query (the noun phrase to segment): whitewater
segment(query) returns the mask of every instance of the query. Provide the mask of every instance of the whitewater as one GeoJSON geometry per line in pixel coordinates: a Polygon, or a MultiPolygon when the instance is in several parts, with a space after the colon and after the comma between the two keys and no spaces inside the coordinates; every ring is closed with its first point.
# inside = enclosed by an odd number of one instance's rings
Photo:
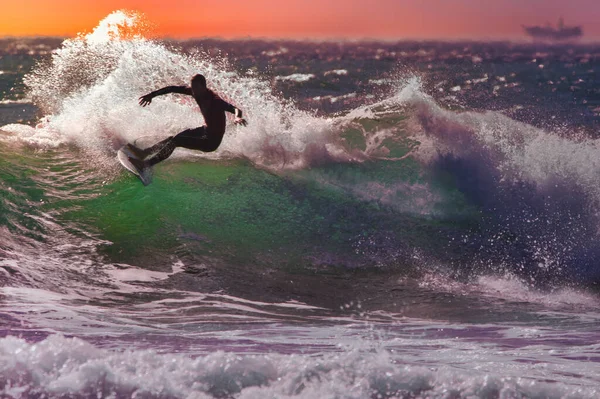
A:
{"type": "Polygon", "coordinates": [[[116,10],[88,32],[67,40],[2,39],[0,51],[0,396],[10,398],[591,398],[600,396],[599,227],[600,223],[599,46],[587,45],[569,49],[498,43],[318,43],[251,40],[174,42],[152,39],[142,15],[116,10]],[[150,143],[204,123],[192,97],[173,95],[156,98],[149,107],[139,107],[138,97],[163,86],[187,84],[195,73],[205,74],[209,87],[243,111],[249,126],[228,125],[222,147],[210,155],[178,148],[170,159],[154,167],[154,182],[146,187],[120,166],[115,154],[126,142],[150,143]]]}

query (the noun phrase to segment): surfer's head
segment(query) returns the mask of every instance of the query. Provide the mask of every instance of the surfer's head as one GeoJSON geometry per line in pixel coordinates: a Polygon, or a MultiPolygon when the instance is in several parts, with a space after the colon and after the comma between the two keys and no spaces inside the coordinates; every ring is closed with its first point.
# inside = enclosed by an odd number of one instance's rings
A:
{"type": "Polygon", "coordinates": [[[204,76],[200,74],[197,74],[192,77],[191,82],[192,91],[197,94],[203,93],[207,88],[206,84],[206,80],[204,76]]]}

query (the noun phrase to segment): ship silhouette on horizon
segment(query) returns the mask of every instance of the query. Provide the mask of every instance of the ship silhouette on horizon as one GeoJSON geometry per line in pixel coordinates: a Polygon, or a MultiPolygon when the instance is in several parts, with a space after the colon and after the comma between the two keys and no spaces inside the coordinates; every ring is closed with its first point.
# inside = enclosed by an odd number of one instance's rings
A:
{"type": "Polygon", "coordinates": [[[565,26],[562,18],[559,18],[558,25],[556,28],[548,24],[545,26],[527,26],[523,25],[523,28],[527,34],[535,40],[552,41],[565,41],[579,39],[583,34],[583,30],[581,26],[565,26]]]}

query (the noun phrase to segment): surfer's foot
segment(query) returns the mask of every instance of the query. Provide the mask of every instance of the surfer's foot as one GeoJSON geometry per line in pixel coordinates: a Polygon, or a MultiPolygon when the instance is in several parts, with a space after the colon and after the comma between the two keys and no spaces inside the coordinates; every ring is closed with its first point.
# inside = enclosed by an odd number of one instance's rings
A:
{"type": "Polygon", "coordinates": [[[140,171],[141,171],[150,166],[148,162],[145,161],[134,157],[128,156],[128,159],[130,163],[140,171]]]}
{"type": "Polygon", "coordinates": [[[127,144],[126,147],[129,152],[134,156],[140,159],[141,160],[143,160],[147,155],[145,151],[139,148],[132,144],[127,144]]]}

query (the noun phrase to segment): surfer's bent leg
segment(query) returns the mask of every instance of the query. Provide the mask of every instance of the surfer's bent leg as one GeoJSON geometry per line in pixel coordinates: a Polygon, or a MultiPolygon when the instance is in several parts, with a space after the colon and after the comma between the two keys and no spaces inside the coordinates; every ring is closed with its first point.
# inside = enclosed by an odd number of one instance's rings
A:
{"type": "Polygon", "coordinates": [[[220,144],[222,137],[212,138],[207,134],[205,125],[198,128],[186,130],[173,137],[166,139],[146,150],[149,154],[152,153],[150,149],[159,152],[148,161],[150,166],[154,165],[168,158],[178,146],[189,149],[199,150],[205,152],[211,152],[216,150],[220,144]]]}

